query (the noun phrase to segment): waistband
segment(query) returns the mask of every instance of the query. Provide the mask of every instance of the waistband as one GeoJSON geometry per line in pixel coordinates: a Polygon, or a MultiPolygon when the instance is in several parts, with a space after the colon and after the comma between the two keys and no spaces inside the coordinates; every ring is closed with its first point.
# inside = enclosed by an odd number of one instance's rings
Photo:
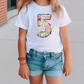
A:
{"type": "Polygon", "coordinates": [[[32,48],[29,50],[29,53],[33,54],[31,55],[36,55],[36,54],[41,56],[45,55],[43,56],[51,56],[58,55],[62,55],[62,52],[58,53],[52,52],[46,52],[48,51],[41,52],[36,50],[32,48]]]}

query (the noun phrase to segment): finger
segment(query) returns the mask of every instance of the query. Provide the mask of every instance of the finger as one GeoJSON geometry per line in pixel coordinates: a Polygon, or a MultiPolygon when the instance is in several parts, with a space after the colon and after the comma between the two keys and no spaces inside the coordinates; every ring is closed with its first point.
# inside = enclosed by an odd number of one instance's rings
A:
{"type": "Polygon", "coordinates": [[[29,76],[29,73],[27,73],[27,76],[29,76]]]}
{"type": "Polygon", "coordinates": [[[71,74],[69,73],[71,72],[67,71],[67,75],[71,74]]]}
{"type": "Polygon", "coordinates": [[[22,78],[25,78],[25,75],[21,75],[22,78]]]}
{"type": "Polygon", "coordinates": [[[20,76],[23,78],[23,76],[21,74],[20,76]]]}
{"type": "Polygon", "coordinates": [[[28,76],[26,75],[25,76],[25,77],[28,81],[28,76]]]}
{"type": "Polygon", "coordinates": [[[65,73],[65,71],[62,72],[65,73]]]}
{"type": "Polygon", "coordinates": [[[27,75],[30,76],[29,70],[27,70],[27,75]]]}
{"type": "Polygon", "coordinates": [[[29,72],[27,72],[27,76],[29,76],[29,72]]]}
{"type": "Polygon", "coordinates": [[[70,72],[68,72],[68,75],[70,75],[70,72]]]}
{"type": "Polygon", "coordinates": [[[66,77],[68,74],[68,72],[66,72],[65,75],[66,77]]]}
{"type": "Polygon", "coordinates": [[[65,69],[64,68],[63,73],[65,73],[65,69]]]}
{"type": "Polygon", "coordinates": [[[70,75],[71,71],[70,70],[68,75],[70,75]]]}

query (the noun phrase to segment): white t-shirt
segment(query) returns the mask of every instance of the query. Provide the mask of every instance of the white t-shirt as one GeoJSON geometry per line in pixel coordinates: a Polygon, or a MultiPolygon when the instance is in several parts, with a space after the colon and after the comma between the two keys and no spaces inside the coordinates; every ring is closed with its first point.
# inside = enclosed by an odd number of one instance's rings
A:
{"type": "MultiPolygon", "coordinates": [[[[15,23],[15,25],[22,28],[23,29],[28,30],[26,37],[27,41],[26,42],[26,52],[29,53],[29,50],[32,48],[41,52],[47,51],[48,52],[53,52],[57,53],[62,52],[63,48],[63,45],[62,45],[59,33],[59,28],[64,26],[72,22],[71,21],[71,20],[64,6],[62,4],[61,6],[63,9],[64,13],[64,17],[62,18],[56,19],[56,14],[54,13],[52,13],[51,5],[43,6],[41,6],[37,4],[33,1],[29,4],[28,5],[28,10],[26,14],[24,14],[26,11],[26,6],[22,8],[20,12],[19,13],[19,14],[15,23]]],[[[61,11],[60,14],[61,16],[61,11]]]]}

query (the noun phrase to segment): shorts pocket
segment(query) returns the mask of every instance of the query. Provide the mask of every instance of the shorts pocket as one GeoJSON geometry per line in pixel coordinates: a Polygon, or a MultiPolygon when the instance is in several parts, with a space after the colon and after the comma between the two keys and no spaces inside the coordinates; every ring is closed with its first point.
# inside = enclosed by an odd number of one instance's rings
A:
{"type": "Polygon", "coordinates": [[[55,54],[54,52],[53,59],[54,60],[62,60],[62,53],[55,54]]]}
{"type": "Polygon", "coordinates": [[[33,58],[33,55],[29,53],[26,53],[27,60],[31,60],[32,62],[33,58]]]}
{"type": "Polygon", "coordinates": [[[59,57],[54,56],[53,59],[54,60],[61,60],[61,56],[59,57]]]}

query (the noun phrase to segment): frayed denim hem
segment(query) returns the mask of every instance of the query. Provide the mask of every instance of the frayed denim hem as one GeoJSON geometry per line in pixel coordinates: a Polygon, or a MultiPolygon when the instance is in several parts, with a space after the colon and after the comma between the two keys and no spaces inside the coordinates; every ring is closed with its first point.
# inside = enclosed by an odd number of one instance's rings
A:
{"type": "Polygon", "coordinates": [[[53,78],[56,77],[58,78],[63,75],[63,71],[62,70],[60,71],[46,71],[43,73],[47,76],[49,76],[53,78]]]}

